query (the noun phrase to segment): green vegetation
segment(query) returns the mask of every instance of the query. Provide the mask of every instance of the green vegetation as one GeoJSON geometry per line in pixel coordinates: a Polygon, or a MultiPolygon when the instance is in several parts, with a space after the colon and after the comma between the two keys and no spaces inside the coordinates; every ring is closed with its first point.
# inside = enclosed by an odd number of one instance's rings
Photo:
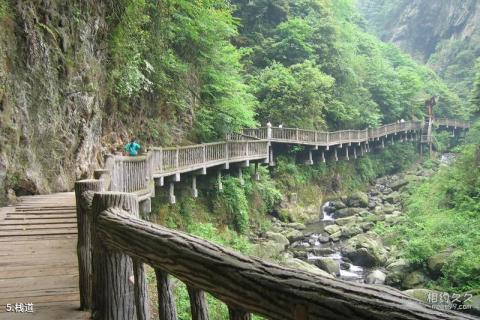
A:
{"type": "Polygon", "coordinates": [[[247,48],[249,53],[243,60],[250,75],[249,85],[258,100],[257,117],[261,123],[270,122],[287,126],[300,126],[308,128],[326,128],[375,126],[382,122],[390,122],[403,118],[407,119],[424,117],[423,102],[433,94],[441,97],[438,108],[438,116],[468,116],[469,109],[431,70],[418,64],[391,45],[385,44],[360,29],[362,21],[350,0],[330,1],[315,0],[305,1],[233,1],[237,8],[235,12],[242,24],[235,42],[240,48],[247,48]]]}
{"type": "Polygon", "coordinates": [[[406,203],[408,218],[405,223],[391,228],[383,228],[383,233],[397,240],[401,247],[405,249],[405,254],[410,261],[421,266],[426,266],[428,258],[441,251],[451,251],[450,255],[442,270],[442,277],[429,285],[442,290],[459,292],[479,288],[480,284],[480,159],[480,123],[477,123],[467,137],[468,144],[460,148],[460,153],[455,163],[450,167],[444,167],[431,179],[422,183],[413,189],[406,203]]]}
{"type": "Polygon", "coordinates": [[[193,138],[201,140],[217,138],[227,132],[241,127],[254,125],[253,117],[254,97],[249,93],[243,80],[241,58],[243,53],[232,45],[228,39],[236,35],[236,23],[231,14],[231,7],[223,0],[205,1],[191,1],[177,0],[160,2],[147,0],[121,0],[111,18],[115,27],[110,40],[111,60],[110,78],[112,90],[112,99],[117,109],[126,113],[131,112],[131,106],[141,104],[149,106],[147,110],[151,116],[174,123],[188,119],[193,126],[193,138]]]}

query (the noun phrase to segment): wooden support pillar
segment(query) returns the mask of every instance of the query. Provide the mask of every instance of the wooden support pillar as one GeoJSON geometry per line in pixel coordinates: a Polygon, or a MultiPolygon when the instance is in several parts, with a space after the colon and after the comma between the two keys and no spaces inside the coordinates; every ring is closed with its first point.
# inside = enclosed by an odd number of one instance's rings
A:
{"type": "Polygon", "coordinates": [[[385,148],[385,143],[384,138],[382,138],[381,145],[382,148],[385,148]]]}
{"type": "Polygon", "coordinates": [[[204,292],[196,289],[189,285],[187,285],[188,294],[189,294],[191,310],[192,320],[209,320],[208,309],[208,305],[205,296],[204,292]]]}
{"type": "Polygon", "coordinates": [[[269,148],[269,166],[275,166],[274,156],[273,152],[273,148],[271,145],[269,148]]]}
{"type": "Polygon", "coordinates": [[[339,161],[338,160],[337,147],[336,149],[335,147],[334,152],[335,161],[339,161]]]}
{"type": "Polygon", "coordinates": [[[243,309],[231,306],[228,306],[229,312],[229,319],[232,320],[251,320],[251,314],[244,310],[243,309]]]}
{"type": "Polygon", "coordinates": [[[243,178],[243,172],[241,167],[238,167],[238,176],[240,183],[241,187],[242,186],[245,184],[245,180],[243,178]]]}
{"type": "Polygon", "coordinates": [[[308,158],[307,165],[313,165],[313,159],[312,150],[308,150],[308,158]]]}
{"type": "Polygon", "coordinates": [[[254,179],[255,181],[259,181],[260,179],[260,175],[258,171],[258,164],[256,161],[254,168],[254,179]]]}
{"type": "Polygon", "coordinates": [[[357,155],[356,146],[354,146],[353,149],[354,155],[354,159],[357,159],[357,155]]]}
{"type": "Polygon", "coordinates": [[[217,173],[217,179],[218,189],[219,191],[223,191],[223,186],[222,179],[221,170],[218,170],[217,173]]]}
{"type": "Polygon", "coordinates": [[[391,140],[391,144],[394,145],[394,138],[392,135],[391,140]]]}
{"type": "Polygon", "coordinates": [[[75,182],[75,191],[77,218],[78,237],[77,240],[77,254],[79,270],[80,310],[86,310],[91,309],[92,305],[92,239],[91,235],[92,221],[92,214],[91,209],[94,193],[103,191],[103,180],[82,180],[75,182]]]}
{"type": "Polygon", "coordinates": [[[170,182],[169,185],[169,202],[170,204],[174,204],[176,203],[176,199],[174,190],[175,186],[174,188],[174,182],[170,182]]]}
{"type": "Polygon", "coordinates": [[[155,185],[156,187],[160,187],[164,186],[164,177],[162,176],[163,177],[156,178],[155,181],[155,185]]]}
{"type": "Polygon", "coordinates": [[[364,156],[364,152],[365,154],[364,149],[364,145],[360,145],[361,156],[364,156]]]}
{"type": "MultiPolygon", "coordinates": [[[[102,238],[104,234],[108,234],[108,231],[97,229],[97,218],[104,211],[111,208],[119,208],[135,217],[139,216],[139,206],[137,196],[133,194],[116,192],[101,192],[94,195],[92,207],[93,216],[92,231],[93,246],[92,259],[93,274],[92,285],[92,315],[94,320],[99,320],[138,319],[136,315],[136,305],[143,306],[148,302],[141,300],[146,298],[146,292],[135,297],[135,290],[134,285],[135,279],[132,260],[129,256],[120,251],[106,246],[102,238]]],[[[138,267],[136,272],[139,273],[136,279],[139,293],[147,284],[138,282],[146,280],[140,275],[141,271],[138,267]]]]}
{"type": "Polygon", "coordinates": [[[148,215],[151,211],[151,200],[152,199],[148,198],[146,199],[145,199],[139,203],[140,216],[143,218],[148,215]]]}
{"type": "Polygon", "coordinates": [[[346,148],[346,159],[349,160],[349,149],[347,145],[346,148]]]}
{"type": "Polygon", "coordinates": [[[321,155],[322,159],[322,162],[325,163],[326,161],[325,155],[325,151],[322,151],[321,155]]]}
{"type": "Polygon", "coordinates": [[[198,191],[196,181],[197,178],[196,175],[193,175],[192,178],[192,196],[195,198],[199,197],[198,196],[198,191]]]}
{"type": "Polygon", "coordinates": [[[156,268],[155,270],[157,286],[158,297],[159,317],[160,320],[177,320],[177,313],[175,299],[174,295],[173,295],[171,283],[168,274],[162,270],[156,268]]]}

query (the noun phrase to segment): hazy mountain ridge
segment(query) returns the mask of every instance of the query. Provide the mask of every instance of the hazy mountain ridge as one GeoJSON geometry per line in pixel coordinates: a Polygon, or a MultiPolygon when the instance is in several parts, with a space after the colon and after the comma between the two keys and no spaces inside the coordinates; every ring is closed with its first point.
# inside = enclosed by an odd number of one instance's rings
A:
{"type": "Polygon", "coordinates": [[[388,0],[358,0],[358,7],[367,21],[368,28],[375,33],[384,41],[393,43],[419,61],[428,64],[456,90],[462,97],[467,98],[471,89],[474,76],[474,67],[475,61],[480,55],[480,2],[475,0],[468,0],[464,1],[454,0],[439,1],[435,0],[394,1],[388,0]]]}

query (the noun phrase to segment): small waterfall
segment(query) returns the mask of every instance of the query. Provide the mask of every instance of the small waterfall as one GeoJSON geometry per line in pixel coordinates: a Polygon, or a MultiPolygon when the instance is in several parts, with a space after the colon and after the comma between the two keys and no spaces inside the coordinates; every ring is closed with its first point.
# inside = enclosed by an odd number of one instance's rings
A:
{"type": "Polygon", "coordinates": [[[322,209],[322,221],[333,221],[335,220],[333,216],[333,210],[328,210],[328,208],[330,208],[331,203],[328,201],[322,206],[321,211],[322,209]]]}

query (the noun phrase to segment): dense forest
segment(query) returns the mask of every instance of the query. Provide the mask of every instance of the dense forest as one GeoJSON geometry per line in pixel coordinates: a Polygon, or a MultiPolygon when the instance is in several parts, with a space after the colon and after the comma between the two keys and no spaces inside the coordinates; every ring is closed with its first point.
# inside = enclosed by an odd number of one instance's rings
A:
{"type": "MultiPolygon", "coordinates": [[[[435,116],[475,121],[480,113],[480,79],[478,3],[469,0],[456,9],[452,0],[429,6],[430,1],[348,0],[143,0],[46,2],[0,0],[0,200],[0,204],[14,201],[17,196],[72,190],[75,180],[91,176],[93,169],[103,165],[103,155],[120,150],[130,137],[136,136],[144,149],[150,146],[168,146],[217,141],[242,128],[264,126],[269,122],[276,126],[323,130],[362,129],[403,120],[423,120],[426,115],[425,101],[436,96],[435,116]],[[419,30],[410,43],[398,30],[415,30],[418,25],[431,27],[419,30]],[[433,35],[431,39],[422,38],[421,33],[433,35]]],[[[304,147],[296,146],[276,158],[276,167],[259,167],[260,181],[253,179],[253,168],[245,169],[244,186],[233,173],[222,177],[223,191],[217,189],[217,177],[209,176],[199,182],[200,199],[192,199],[189,186],[179,184],[176,204],[168,204],[163,196],[153,199],[152,220],[172,228],[180,229],[237,250],[288,265],[281,246],[266,237],[273,232],[288,242],[303,235],[292,227],[311,223],[327,200],[337,204],[339,209],[352,201],[366,203],[355,217],[365,228],[338,226],[346,243],[354,238],[369,244],[384,242],[380,249],[372,246],[373,255],[383,256],[373,265],[387,274],[387,284],[403,289],[425,288],[448,292],[471,292],[478,297],[480,285],[480,124],[477,120],[465,137],[435,132],[437,153],[455,153],[453,163],[445,165],[436,159],[420,158],[416,142],[393,143],[354,161],[335,161],[307,166],[298,161],[304,147]],[[409,180],[407,188],[377,196],[379,183],[390,189],[388,179],[409,180]],[[438,252],[447,252],[436,275],[429,272],[429,261],[438,252]],[[402,269],[392,281],[390,266],[401,264],[402,269]],[[412,284],[406,280],[413,275],[422,279],[412,284]]],[[[179,281],[175,283],[179,319],[190,317],[187,290],[179,281]]],[[[227,308],[208,295],[213,320],[226,318],[227,308]]]]}

